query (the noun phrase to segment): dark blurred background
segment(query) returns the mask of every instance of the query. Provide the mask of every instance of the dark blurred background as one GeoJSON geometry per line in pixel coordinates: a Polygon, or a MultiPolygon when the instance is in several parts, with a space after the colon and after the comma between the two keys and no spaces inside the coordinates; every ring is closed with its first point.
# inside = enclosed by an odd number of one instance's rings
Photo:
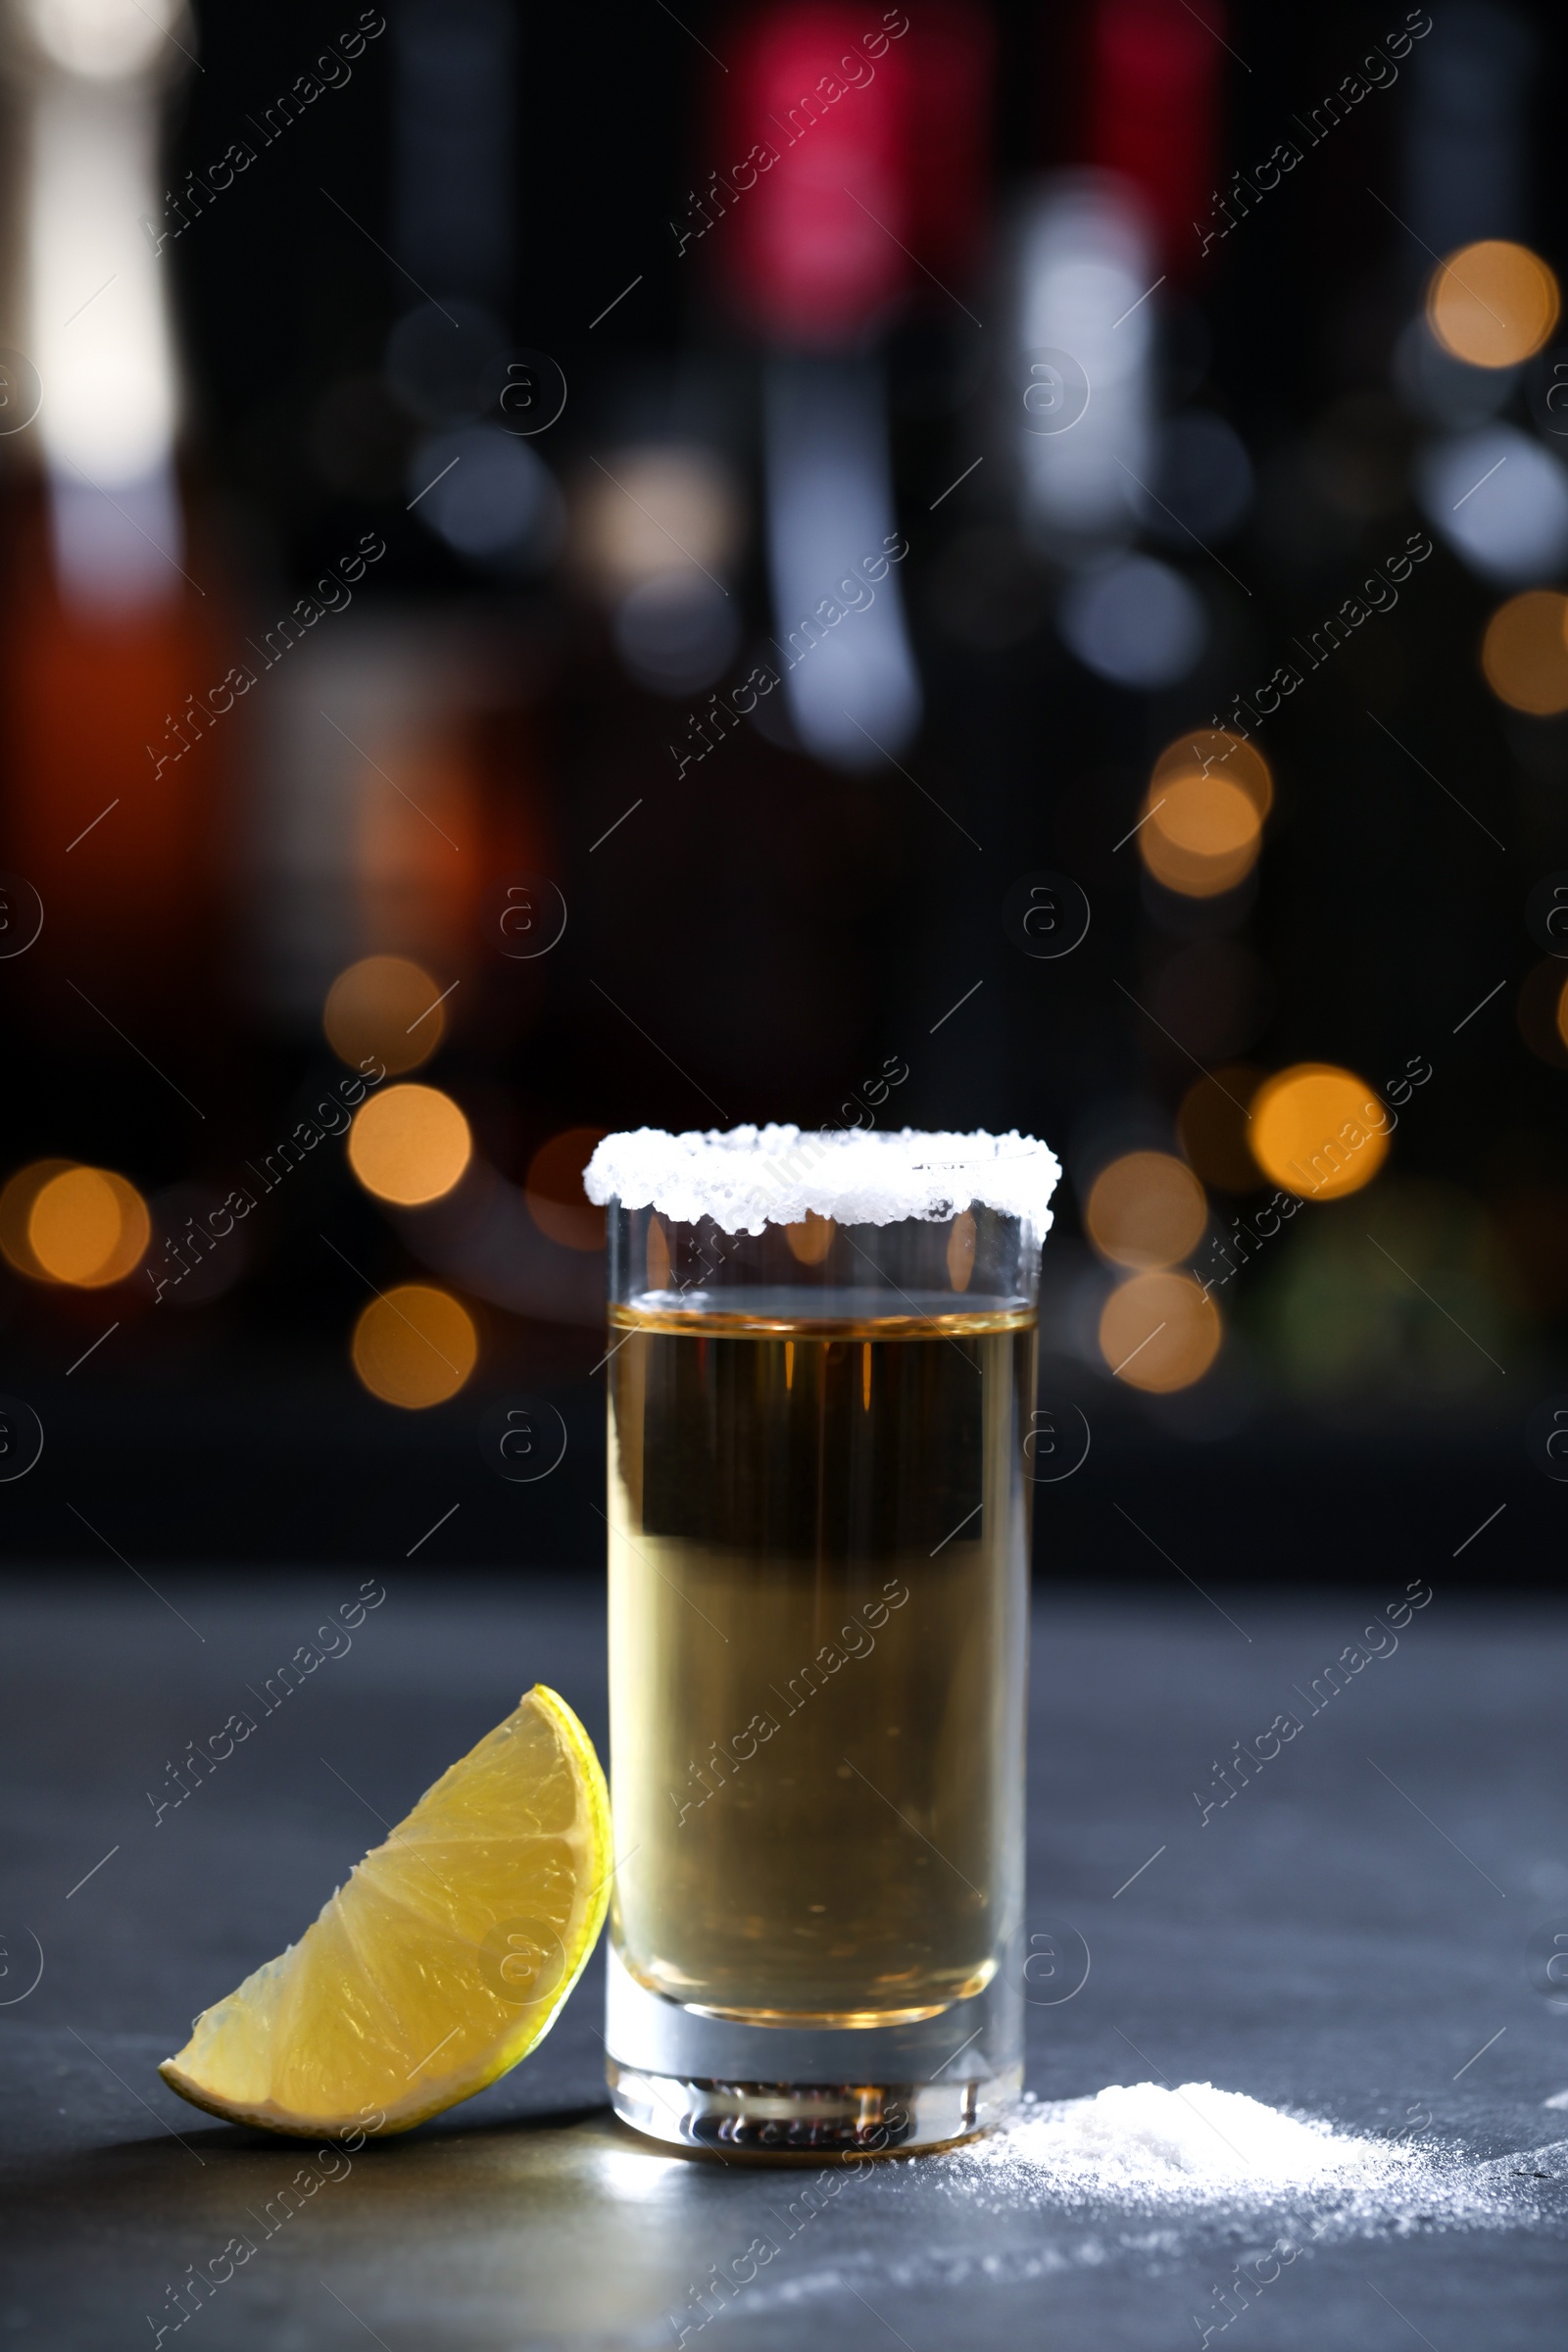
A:
{"type": "Polygon", "coordinates": [[[1014,1128],[1050,1139],[1066,1168],[1045,1264],[1037,1552],[1047,1573],[1157,1581],[1356,1577],[1398,1562],[1454,1579],[1554,1581],[1568,1492],[1568,336],[1561,321],[1563,27],[1555,11],[1451,2],[1426,11],[1151,0],[1055,7],[635,6],[601,17],[500,0],[385,0],[384,11],[13,0],[8,13],[0,378],[2,998],[11,1069],[0,1175],[0,1520],[14,1560],[312,1562],[327,1556],[526,1567],[601,1557],[603,1226],[578,1178],[600,1133],[747,1121],[1014,1128]],[[539,1428],[545,1476],[514,1481],[489,1435],[511,1410],[539,1428]]]}

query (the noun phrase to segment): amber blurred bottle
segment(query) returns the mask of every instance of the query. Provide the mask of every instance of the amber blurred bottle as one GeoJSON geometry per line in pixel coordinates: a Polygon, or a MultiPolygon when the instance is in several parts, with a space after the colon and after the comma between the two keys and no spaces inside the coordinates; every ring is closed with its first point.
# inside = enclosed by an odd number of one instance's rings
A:
{"type": "Polygon", "coordinates": [[[107,1039],[101,1015],[162,1035],[209,1032],[218,1008],[223,924],[219,879],[233,749],[217,704],[240,633],[178,465],[184,402],[167,252],[160,249],[162,115],[195,36],[182,5],[14,0],[5,24],[6,108],[13,133],[0,338],[10,346],[3,493],[8,526],[0,588],[5,759],[0,765],[0,860],[39,891],[46,918],[38,948],[16,974],[37,1027],[107,1039]]]}

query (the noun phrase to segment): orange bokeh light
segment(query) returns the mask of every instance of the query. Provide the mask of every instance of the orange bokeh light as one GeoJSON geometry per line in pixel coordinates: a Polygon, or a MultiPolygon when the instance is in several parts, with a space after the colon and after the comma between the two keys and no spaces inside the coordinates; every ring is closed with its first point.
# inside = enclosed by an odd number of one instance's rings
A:
{"type": "Polygon", "coordinates": [[[33,1280],[95,1290],[124,1280],[139,1264],[151,1240],[151,1218],[139,1192],[116,1172],[54,1159],[35,1163],[14,1175],[0,1199],[0,1245],[11,1263],[33,1280]]]}
{"type": "Polygon", "coordinates": [[[472,1141],[466,1118],[454,1101],[439,1090],[420,1084],[404,1084],[371,1097],[358,1112],[348,1137],[348,1156],[355,1173],[368,1192],[399,1205],[417,1205],[443,1197],[457,1185],[472,1157],[472,1141]]]}
{"type": "Polygon", "coordinates": [[[1198,728],[1170,742],[1155,762],[1151,777],[1150,801],[1159,799],[1159,787],[1179,776],[1216,772],[1241,788],[1252,802],[1260,821],[1268,817],[1274,799],[1272,773],[1265,759],[1251,743],[1223,729],[1198,728]]]}
{"type": "Polygon", "coordinates": [[[49,1158],[29,1163],[14,1173],[0,1193],[0,1250],[14,1269],[34,1281],[50,1282],[56,1279],[39,1263],[27,1236],[31,1210],[39,1194],[52,1179],[78,1164],[65,1158],[49,1158]]]}
{"type": "Polygon", "coordinates": [[[1157,1271],[1135,1275],[1112,1292],[1102,1307],[1099,1330],[1100,1348],[1113,1375],[1146,1392],[1164,1395],[1191,1386],[1206,1372],[1216,1356],[1224,1334],[1215,1301],[1191,1275],[1157,1271]]]}
{"type": "Polygon", "coordinates": [[[1542,349],[1550,337],[1561,310],[1557,280],[1548,267],[1528,248],[1508,240],[1483,240],[1457,249],[1435,271],[1427,295],[1427,318],[1435,337],[1454,357],[1478,368],[1498,368],[1518,364],[1542,349]]]}
{"type": "Polygon", "coordinates": [[[1516,1015],[1520,1034],[1531,1053],[1547,1066],[1559,1070],[1568,1069],[1568,978],[1561,960],[1549,956],[1533,967],[1520,988],[1516,1002],[1516,1015]]]}
{"type": "Polygon", "coordinates": [[[1212,768],[1205,774],[1195,766],[1152,779],[1147,798],[1147,815],[1136,836],[1145,864],[1158,882],[1184,896],[1206,898],[1236,887],[1250,869],[1261,848],[1261,820],[1253,794],[1242,780],[1212,768]]]}
{"type": "Polygon", "coordinates": [[[1363,1079],[1336,1065],[1303,1062],[1266,1079],[1252,1100],[1249,1141],[1253,1155],[1270,1181],[1301,1198],[1325,1200],[1347,1196],[1370,1182],[1387,1156],[1393,1117],[1363,1079]]]}
{"type": "Polygon", "coordinates": [[[474,1322],[463,1304],[444,1290],[417,1283],[402,1285],[369,1302],[358,1320],[351,1347],[353,1366],[366,1387],[380,1399],[407,1409],[422,1409],[446,1400],[464,1387],[477,1360],[478,1345],[474,1322]]]}
{"type": "Polygon", "coordinates": [[[1170,1153],[1140,1150],[1117,1158],[1101,1171],[1091,1189],[1084,1211],[1086,1230],[1101,1253],[1122,1265],[1143,1270],[1170,1267],[1190,1254],[1201,1237],[1207,1218],[1207,1202],[1201,1184],[1187,1165],[1170,1153]]]}
{"type": "Polygon", "coordinates": [[[1533,715],[1550,715],[1568,710],[1568,599],[1556,591],[1531,590],[1507,600],[1493,615],[1484,634],[1481,655],[1482,669],[1493,691],[1510,707],[1533,715]]]}
{"type": "Polygon", "coordinates": [[[441,985],[423,966],[404,956],[376,954],[348,966],[332,984],[323,1005],[322,1026],[328,1042],[341,1060],[357,1068],[369,1056],[378,1057],[388,1072],[396,1074],[418,1066],[434,1053],[442,1040],[447,1019],[441,985]]]}

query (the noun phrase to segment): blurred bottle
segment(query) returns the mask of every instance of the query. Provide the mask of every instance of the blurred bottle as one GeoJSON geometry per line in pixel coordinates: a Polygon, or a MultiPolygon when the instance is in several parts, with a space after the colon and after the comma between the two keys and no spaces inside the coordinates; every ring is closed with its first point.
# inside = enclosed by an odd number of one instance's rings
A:
{"type": "Polygon", "coordinates": [[[996,34],[989,11],[966,0],[929,0],[906,37],[906,61],[909,71],[910,151],[915,164],[908,175],[909,248],[918,269],[929,275],[915,285],[928,307],[951,320],[962,318],[954,289],[970,289],[985,265],[992,219],[991,117],[996,69],[996,34]]]}
{"type": "MultiPolygon", "coordinates": [[[[293,652],[257,713],[256,777],[245,847],[251,907],[250,959],[254,995],[271,1026],[301,1038],[318,1036],[325,994],[344,967],[370,954],[408,956],[435,975],[440,989],[496,977],[500,934],[487,956],[482,932],[487,899],[509,875],[548,870],[550,859],[536,737],[515,693],[511,634],[503,616],[418,606],[345,615],[332,635],[293,652]]],[[[452,1026],[467,1029],[474,1008],[460,999],[449,1006],[452,1026]]]]}
{"type": "Polygon", "coordinates": [[[1204,248],[1194,224],[1207,218],[1217,189],[1220,102],[1227,24],[1221,0],[1204,0],[1201,15],[1179,0],[1101,0],[1092,22],[1090,56],[1089,161],[1138,191],[1159,270],[1182,282],[1193,279],[1204,248]]]}
{"type": "Polygon", "coordinates": [[[448,992],[449,1031],[467,1037],[499,1008],[482,985],[508,973],[485,928],[488,904],[511,876],[547,869],[552,858],[527,594],[555,563],[564,539],[564,502],[539,442],[565,394],[545,356],[513,351],[508,331],[515,258],[515,13],[507,0],[407,0],[391,19],[390,179],[384,234],[399,267],[386,272],[389,321],[378,374],[350,373],[328,387],[318,408],[312,451],[324,485],[357,496],[378,524],[362,543],[382,548],[346,610],[292,652],[259,710],[246,851],[251,872],[250,963],[254,995],[273,1027],[298,1036],[318,1033],[325,992],[340,972],[368,955],[410,956],[448,992]],[[435,571],[439,589],[414,599],[393,585],[393,569],[435,571]]]}
{"type": "Polygon", "coordinates": [[[12,178],[14,270],[3,291],[10,487],[3,643],[7,750],[2,783],[5,863],[31,880],[45,904],[44,952],[26,967],[40,1023],[92,1024],[66,976],[112,1014],[155,1007],[162,1023],[201,1029],[213,1015],[220,837],[229,761],[220,682],[233,655],[218,562],[190,526],[175,462],[183,406],[166,247],[171,226],[160,168],[163,112],[196,36],[181,0],[13,0],[5,24],[5,60],[20,161],[12,178]]]}
{"type": "Polygon", "coordinates": [[[1166,690],[1194,670],[1209,638],[1208,612],[1197,586],[1164,557],[1132,548],[1145,532],[1186,551],[1234,521],[1245,504],[1250,469],[1230,428],[1202,411],[1167,423],[1158,413],[1159,334],[1175,282],[1191,275],[1203,249],[1194,221],[1207,215],[1215,169],[1224,22],[1199,21],[1181,0],[1100,0],[1082,51],[1083,163],[1041,183],[1020,210],[1014,244],[1014,350],[1005,392],[1008,449],[1016,467],[1025,536],[1066,575],[1057,614],[1062,635],[1080,662],[1111,684],[1147,693],[1166,690]]]}
{"type": "Polygon", "coordinates": [[[982,21],[963,8],[933,11],[930,54],[901,11],[870,26],[851,8],[797,3],[763,9],[737,25],[719,133],[729,172],[711,172],[698,202],[723,216],[722,273],[733,311],[764,347],[763,425],[766,548],[777,652],[791,719],[801,746],[834,766],[862,769],[902,751],[919,723],[922,703],[896,566],[906,550],[896,524],[879,340],[908,295],[916,250],[923,244],[942,262],[972,257],[975,201],[963,202],[979,145],[986,49],[982,21]],[[921,138],[935,127],[930,185],[917,195],[921,138]],[[932,78],[946,74],[951,115],[943,122],[932,78]]]}

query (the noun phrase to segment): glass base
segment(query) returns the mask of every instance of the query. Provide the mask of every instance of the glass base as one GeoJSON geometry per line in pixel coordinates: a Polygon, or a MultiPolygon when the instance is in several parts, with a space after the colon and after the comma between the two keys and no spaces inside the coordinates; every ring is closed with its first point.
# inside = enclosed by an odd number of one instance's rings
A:
{"type": "Polygon", "coordinates": [[[607,1967],[607,2076],[615,2112],[634,2129],[658,2139],[718,2153],[812,2159],[934,2149],[980,2132],[1001,2121],[1020,2095],[1022,2084],[1022,2007],[1017,1967],[1005,1967],[978,1995],[953,2002],[937,2016],[867,2028],[739,2023],[671,2002],[634,1979],[612,1942],[607,1967]]]}
{"type": "Polygon", "coordinates": [[[820,2162],[837,2158],[934,2151],[967,2139],[999,2123],[1018,2099],[1022,2083],[1021,2065],[1002,2076],[951,2084],[806,2084],[684,2080],[643,2072],[611,2059],[606,2070],[614,2111],[624,2122],[647,2136],[718,2154],[820,2162]]]}

